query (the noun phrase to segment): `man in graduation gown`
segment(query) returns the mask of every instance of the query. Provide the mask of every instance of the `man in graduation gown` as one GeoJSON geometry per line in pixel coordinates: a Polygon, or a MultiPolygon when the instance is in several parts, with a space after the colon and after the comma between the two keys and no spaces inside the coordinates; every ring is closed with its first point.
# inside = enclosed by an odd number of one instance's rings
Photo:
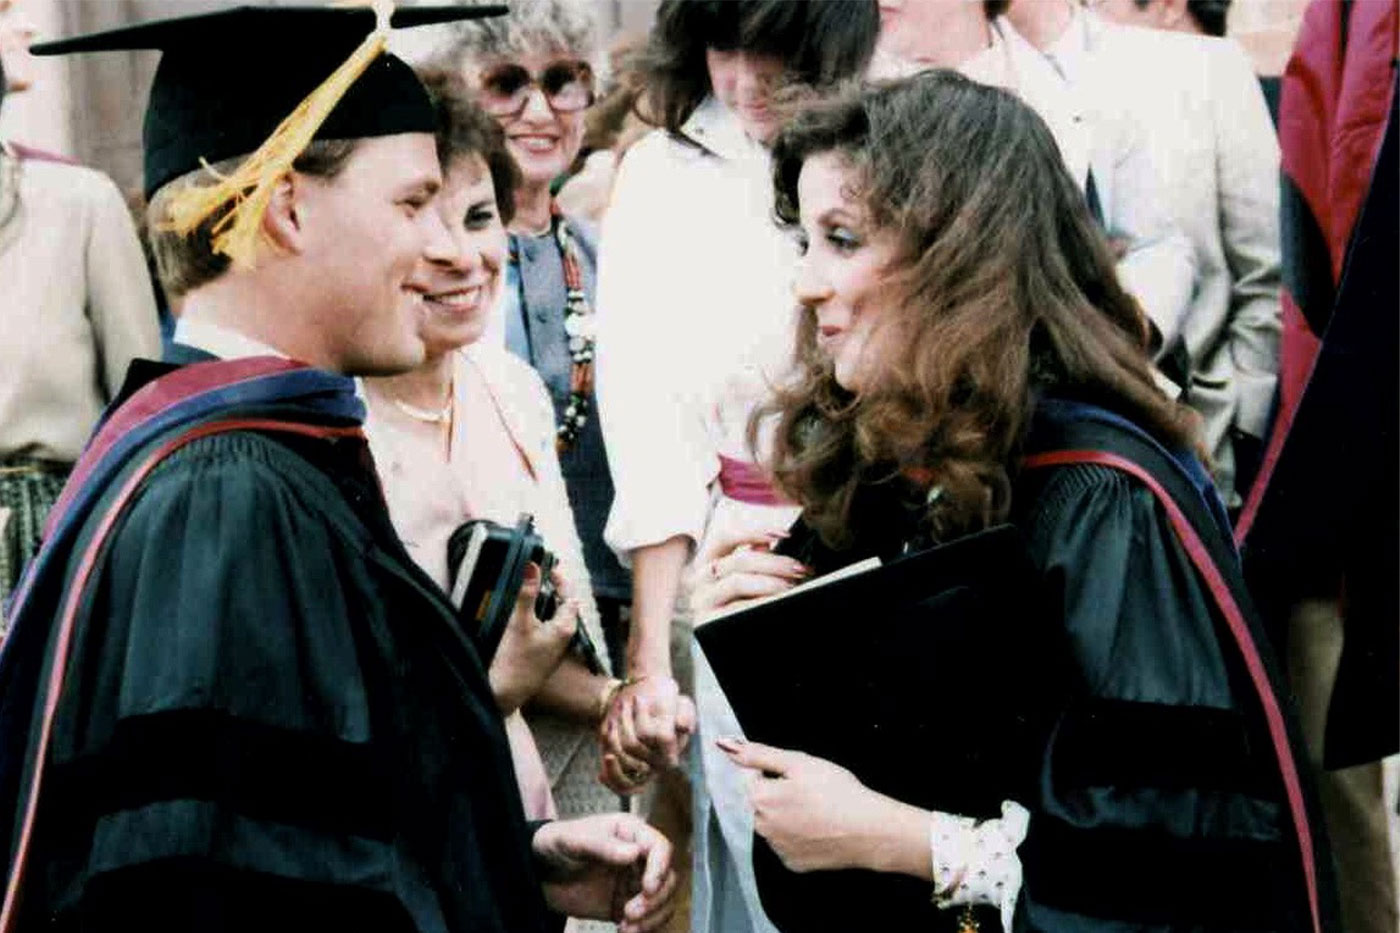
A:
{"type": "MultiPolygon", "coordinates": [[[[625,813],[527,827],[485,664],[457,627],[450,605],[405,553],[390,525],[359,425],[363,412],[349,375],[405,371],[420,362],[421,269],[449,243],[431,200],[440,180],[429,100],[409,68],[381,50],[388,23],[365,10],[241,10],[140,26],[48,46],[47,52],[162,48],[145,129],[147,197],[162,215],[161,274],[182,295],[180,366],[134,365],[122,399],[90,442],[51,518],[43,548],[16,595],[12,633],[0,655],[0,791],[8,872],[0,930],[209,930],[537,931],[551,928],[563,913],[619,919],[624,933],[664,923],[673,887],[667,841],[625,813]],[[256,73],[216,74],[211,52],[257,47],[256,73]],[[200,172],[202,160],[218,167],[221,180],[200,172]],[[184,217],[190,237],[168,230],[184,217]]],[[[401,15],[405,25],[467,14],[418,8],[401,15]]]]}
{"type": "Polygon", "coordinates": [[[1283,82],[1280,128],[1283,149],[1284,319],[1280,392],[1273,432],[1259,477],[1236,528],[1249,585],[1289,671],[1332,836],[1342,895],[1344,928],[1351,933],[1377,933],[1400,928],[1392,841],[1394,806],[1387,804],[1382,760],[1400,751],[1400,531],[1400,394],[1396,391],[1400,362],[1400,276],[1394,259],[1400,251],[1400,90],[1394,65],[1400,49],[1400,2],[1319,0],[1308,7],[1283,82]]]}

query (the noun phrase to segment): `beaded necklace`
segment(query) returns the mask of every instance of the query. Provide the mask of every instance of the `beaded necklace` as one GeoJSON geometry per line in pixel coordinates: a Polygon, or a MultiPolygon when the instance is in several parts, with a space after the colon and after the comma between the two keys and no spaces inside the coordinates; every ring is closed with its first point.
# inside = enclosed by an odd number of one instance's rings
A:
{"type": "Polygon", "coordinates": [[[566,293],[563,323],[571,359],[570,395],[556,433],[556,449],[562,453],[573,445],[587,422],[594,383],[594,370],[596,323],[585,290],[579,249],[556,203],[551,203],[552,232],[560,253],[566,293]]]}

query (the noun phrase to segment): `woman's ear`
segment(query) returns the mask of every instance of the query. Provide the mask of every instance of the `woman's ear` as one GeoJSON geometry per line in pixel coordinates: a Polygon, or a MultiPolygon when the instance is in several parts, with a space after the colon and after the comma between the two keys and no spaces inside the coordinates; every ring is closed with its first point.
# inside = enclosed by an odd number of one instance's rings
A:
{"type": "Polygon", "coordinates": [[[263,217],[262,230],[265,236],[280,249],[289,253],[300,253],[304,247],[306,213],[309,207],[304,203],[309,187],[303,177],[293,171],[283,176],[274,187],[263,217]]]}

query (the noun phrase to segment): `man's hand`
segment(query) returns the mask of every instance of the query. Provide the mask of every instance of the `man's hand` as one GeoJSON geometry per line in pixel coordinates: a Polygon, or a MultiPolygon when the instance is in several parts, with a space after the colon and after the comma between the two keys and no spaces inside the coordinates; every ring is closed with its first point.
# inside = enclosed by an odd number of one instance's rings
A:
{"type": "MultiPolygon", "coordinates": [[[[503,714],[510,714],[532,698],[562,661],[578,622],[578,606],[574,600],[566,599],[549,622],[541,622],[534,614],[534,604],[540,588],[541,575],[538,565],[530,563],[527,567],[515,607],[490,666],[488,674],[493,693],[503,714]]],[[[566,595],[563,580],[556,572],[554,579],[561,595],[566,595]]]]}
{"type": "Polygon", "coordinates": [[[553,910],[573,917],[617,921],[619,933],[647,933],[663,926],[673,913],[677,881],[671,865],[673,850],[671,844],[662,834],[631,814],[611,813],[547,823],[536,832],[531,846],[542,871],[545,899],[553,910]]]}
{"type": "Polygon", "coordinates": [[[668,675],[648,675],[620,689],[611,702],[599,729],[603,753],[603,768],[599,778],[611,789],[622,794],[636,793],[660,768],[676,767],[695,727],[696,715],[693,701],[681,694],[675,680],[668,675]]]}

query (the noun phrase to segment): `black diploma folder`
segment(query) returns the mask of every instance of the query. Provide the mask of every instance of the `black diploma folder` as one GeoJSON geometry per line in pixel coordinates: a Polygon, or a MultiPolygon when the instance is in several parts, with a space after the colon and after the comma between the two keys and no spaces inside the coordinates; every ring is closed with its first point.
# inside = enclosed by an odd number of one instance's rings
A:
{"type": "MultiPolygon", "coordinates": [[[[979,818],[999,817],[1003,799],[1025,800],[1034,780],[1050,717],[1058,710],[1054,637],[1043,608],[1040,583],[1015,527],[1003,525],[822,584],[822,578],[785,596],[716,619],[696,628],[696,639],[749,740],[820,756],[846,767],[871,788],[917,806],[979,818]]],[[[755,839],[754,864],[764,909],[783,932],[954,929],[958,912],[933,908],[929,883],[911,877],[852,870],[799,874],[788,871],[762,839],[755,839]]],[[[995,910],[978,911],[983,931],[998,929],[995,910]]]]}

